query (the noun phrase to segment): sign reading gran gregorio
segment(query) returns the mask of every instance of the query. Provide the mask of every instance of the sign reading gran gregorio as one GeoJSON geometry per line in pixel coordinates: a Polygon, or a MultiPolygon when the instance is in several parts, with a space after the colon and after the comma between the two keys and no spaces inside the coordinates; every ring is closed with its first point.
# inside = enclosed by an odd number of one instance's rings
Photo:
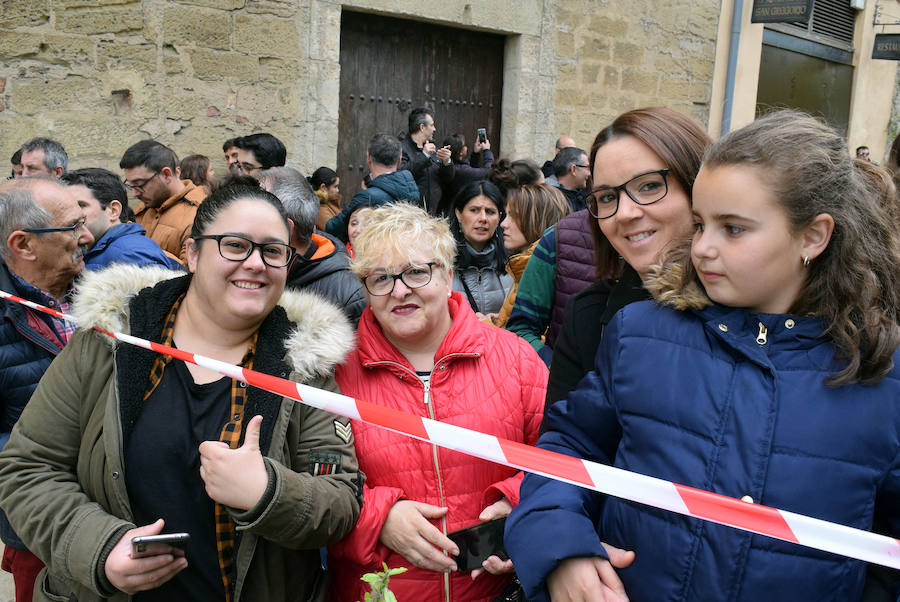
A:
{"type": "Polygon", "coordinates": [[[876,34],[874,42],[872,57],[874,59],[900,60],[900,34],[876,34]]]}
{"type": "Polygon", "coordinates": [[[813,0],[754,0],[751,22],[757,23],[798,22],[804,22],[808,21],[811,15],[813,0]]]}

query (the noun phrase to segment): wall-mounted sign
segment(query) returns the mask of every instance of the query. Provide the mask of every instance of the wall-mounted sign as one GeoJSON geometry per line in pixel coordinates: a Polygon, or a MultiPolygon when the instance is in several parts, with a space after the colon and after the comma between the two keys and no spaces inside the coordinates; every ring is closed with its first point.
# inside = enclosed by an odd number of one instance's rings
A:
{"type": "Polygon", "coordinates": [[[873,59],[877,59],[900,60],[900,34],[876,34],[875,37],[872,56],[873,59]]]}
{"type": "Polygon", "coordinates": [[[754,0],[751,22],[756,23],[806,22],[810,19],[812,10],[813,0],[754,0]]]}

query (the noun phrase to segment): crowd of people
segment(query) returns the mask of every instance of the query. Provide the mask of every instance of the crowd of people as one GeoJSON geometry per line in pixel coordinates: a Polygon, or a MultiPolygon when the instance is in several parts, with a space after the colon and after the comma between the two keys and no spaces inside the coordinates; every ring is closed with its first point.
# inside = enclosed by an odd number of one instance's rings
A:
{"type": "Polygon", "coordinates": [[[388,585],[398,600],[490,601],[900,599],[900,578],[896,571],[660,510],[521,471],[304,405],[189,362],[118,341],[100,331],[123,333],[418,416],[848,526],[900,538],[900,204],[900,137],[893,143],[885,169],[850,153],[842,136],[813,117],[784,109],[713,141],[699,123],[669,108],[629,110],[600,129],[587,152],[562,135],[550,160],[495,158],[486,132],[447,135],[438,148],[433,111],[414,108],[403,134],[375,133],[365,149],[369,173],[358,191],[344,197],[338,173],[324,165],[308,176],[290,166],[286,145],[268,132],[228,139],[222,147],[228,172],[217,178],[209,156],[178,154],[150,139],[124,149],[117,173],[93,167],[70,170],[63,145],[47,137],[29,140],[13,155],[11,180],[0,184],[0,290],[74,316],[78,324],[0,299],[0,537],[5,545],[1,568],[13,574],[18,600],[363,600],[369,589],[364,574],[397,568],[388,585]],[[496,532],[473,566],[465,543],[480,525],[496,532]],[[146,549],[135,538],[163,538],[146,549]]]}

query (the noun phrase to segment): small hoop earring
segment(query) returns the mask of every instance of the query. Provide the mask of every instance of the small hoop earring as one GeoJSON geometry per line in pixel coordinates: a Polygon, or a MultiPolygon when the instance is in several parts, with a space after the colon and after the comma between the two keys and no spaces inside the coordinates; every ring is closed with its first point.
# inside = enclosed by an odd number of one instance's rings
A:
{"type": "Polygon", "coordinates": [[[804,268],[808,268],[810,264],[810,260],[808,255],[803,257],[802,264],[804,268]]]}

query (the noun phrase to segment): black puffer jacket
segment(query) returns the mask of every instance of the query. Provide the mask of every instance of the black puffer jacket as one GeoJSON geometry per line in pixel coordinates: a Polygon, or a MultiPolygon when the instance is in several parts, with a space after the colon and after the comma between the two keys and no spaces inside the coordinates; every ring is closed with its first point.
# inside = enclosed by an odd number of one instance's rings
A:
{"type": "Polygon", "coordinates": [[[287,287],[296,290],[305,290],[317,293],[338,305],[355,327],[367,303],[360,281],[349,271],[349,257],[340,241],[323,232],[316,232],[311,236],[317,248],[311,258],[297,257],[292,264],[287,280],[287,287]]]}
{"type": "MultiPolygon", "coordinates": [[[[15,302],[0,299],[0,388],[0,448],[4,447],[9,439],[11,431],[47,368],[62,348],[62,344],[56,336],[43,315],[15,302]]],[[[5,264],[0,260],[0,290],[39,303],[43,301],[18,287],[5,264]]],[[[0,537],[5,544],[15,549],[24,550],[25,546],[11,528],[4,513],[0,513],[0,537]]]]}
{"type": "Polygon", "coordinates": [[[436,215],[442,198],[442,187],[448,185],[454,177],[455,169],[453,163],[445,165],[434,156],[425,155],[415,142],[405,132],[398,136],[401,143],[402,155],[399,169],[410,171],[418,187],[420,198],[430,214],[436,215]]]}

